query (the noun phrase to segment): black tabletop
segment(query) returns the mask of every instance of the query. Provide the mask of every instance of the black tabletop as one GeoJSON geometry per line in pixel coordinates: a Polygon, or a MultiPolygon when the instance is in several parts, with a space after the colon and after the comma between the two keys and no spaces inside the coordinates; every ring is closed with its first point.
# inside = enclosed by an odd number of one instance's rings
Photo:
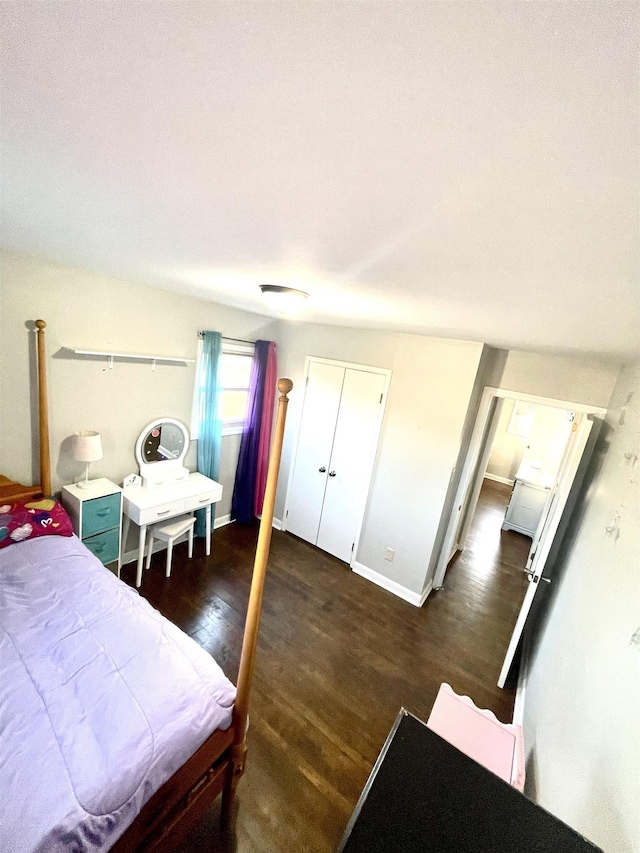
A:
{"type": "Polygon", "coordinates": [[[345,833],[338,853],[461,853],[603,853],[573,830],[427,728],[425,724],[402,709],[382,750],[345,833]]]}

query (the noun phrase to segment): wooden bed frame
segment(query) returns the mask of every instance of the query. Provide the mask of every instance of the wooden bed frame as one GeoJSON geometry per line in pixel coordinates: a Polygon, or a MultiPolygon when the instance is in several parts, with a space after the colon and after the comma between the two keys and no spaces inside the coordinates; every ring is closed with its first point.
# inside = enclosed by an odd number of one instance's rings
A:
{"type": "MultiPolygon", "coordinates": [[[[130,826],[110,850],[116,853],[160,853],[171,845],[177,834],[196,822],[218,795],[222,793],[221,825],[224,831],[230,827],[236,788],[244,769],[247,750],[246,737],[249,697],[254,666],[264,584],[271,538],[273,514],[288,401],[287,395],[294,386],[290,379],[280,379],[277,384],[280,394],[270,455],[263,509],[257,545],[239,669],[237,693],[231,726],[226,730],[215,730],[192,756],[150,799],[130,826]]],[[[49,441],[44,320],[36,320],[40,445],[40,486],[25,486],[0,475],[0,498],[7,500],[25,499],[52,494],[49,441]]]]}

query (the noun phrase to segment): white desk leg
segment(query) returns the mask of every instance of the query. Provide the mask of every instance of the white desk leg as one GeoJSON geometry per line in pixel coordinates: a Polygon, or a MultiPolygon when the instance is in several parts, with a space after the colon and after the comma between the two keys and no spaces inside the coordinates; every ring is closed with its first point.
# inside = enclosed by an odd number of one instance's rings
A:
{"type": "Polygon", "coordinates": [[[137,588],[141,587],[144,555],[147,525],[141,525],[139,532],[139,547],[137,564],[136,583],[137,588]]]}
{"type": "Polygon", "coordinates": [[[206,527],[205,550],[206,556],[210,556],[211,550],[211,504],[207,504],[206,509],[206,527]]]}
{"type": "Polygon", "coordinates": [[[125,552],[131,521],[128,515],[125,515],[121,532],[121,538],[118,565],[118,578],[120,578],[122,559],[125,552]]]}

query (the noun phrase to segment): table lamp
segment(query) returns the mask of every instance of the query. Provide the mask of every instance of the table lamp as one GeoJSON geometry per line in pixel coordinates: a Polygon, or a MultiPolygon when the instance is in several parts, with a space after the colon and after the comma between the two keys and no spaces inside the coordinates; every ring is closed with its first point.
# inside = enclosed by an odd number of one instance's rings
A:
{"type": "Polygon", "coordinates": [[[75,434],[73,448],[73,459],[86,463],[85,472],[85,480],[77,483],[77,487],[85,489],[94,487],[97,481],[90,481],[88,478],[89,466],[90,462],[100,460],[103,456],[101,441],[101,435],[97,432],[88,430],[84,430],[75,434]]]}

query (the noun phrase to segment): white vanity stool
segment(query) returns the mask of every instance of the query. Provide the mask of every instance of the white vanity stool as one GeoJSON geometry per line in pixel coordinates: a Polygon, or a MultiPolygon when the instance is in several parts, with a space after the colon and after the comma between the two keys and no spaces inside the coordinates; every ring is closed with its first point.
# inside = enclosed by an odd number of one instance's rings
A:
{"type": "Polygon", "coordinates": [[[165,573],[166,577],[170,577],[173,547],[174,541],[189,530],[188,547],[188,556],[191,560],[193,553],[193,547],[194,529],[196,518],[192,515],[169,522],[152,526],[149,531],[149,538],[146,562],[146,569],[149,569],[151,560],[154,538],[167,542],[167,546],[166,569],[165,573]]]}

